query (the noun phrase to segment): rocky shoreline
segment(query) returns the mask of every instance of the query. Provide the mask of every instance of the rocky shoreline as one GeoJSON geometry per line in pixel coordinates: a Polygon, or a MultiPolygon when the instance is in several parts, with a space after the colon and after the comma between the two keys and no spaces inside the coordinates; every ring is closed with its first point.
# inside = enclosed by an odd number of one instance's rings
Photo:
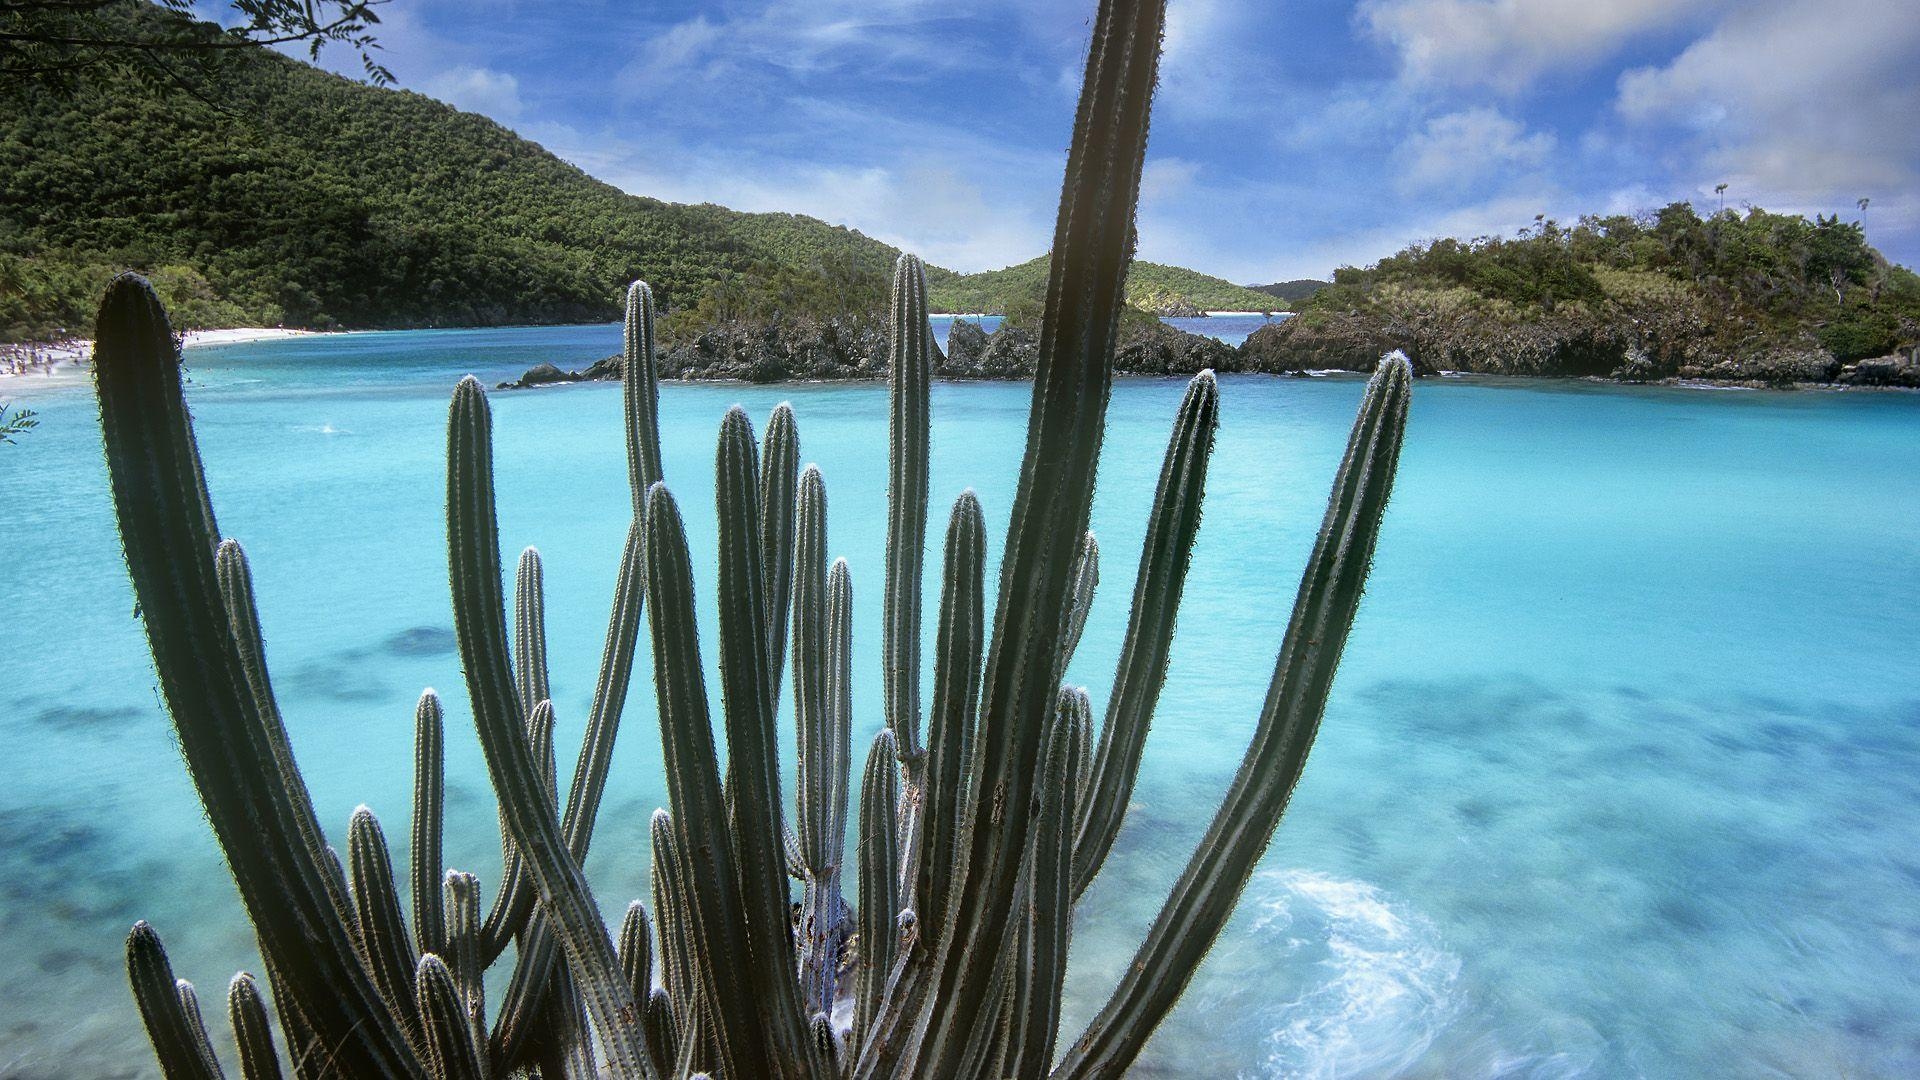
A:
{"type": "MultiPolygon", "coordinates": [[[[1290,375],[1330,371],[1370,372],[1382,352],[1401,348],[1413,361],[1418,375],[1446,372],[1525,377],[1581,378],[1624,383],[1755,387],[1920,387],[1920,347],[1844,365],[1817,345],[1758,342],[1737,350],[1726,350],[1683,326],[1605,328],[1570,319],[1545,319],[1517,325],[1324,315],[1310,322],[1297,318],[1260,328],[1238,347],[1156,322],[1128,321],[1122,328],[1115,358],[1116,375],[1187,376],[1202,371],[1290,375]]],[[[753,382],[874,380],[886,377],[887,334],[878,319],[777,319],[767,324],[727,323],[659,348],[659,375],[662,379],[753,382]]],[[[1038,361],[1038,334],[1013,325],[988,335],[976,322],[954,321],[945,353],[936,352],[935,377],[959,380],[1016,380],[1032,378],[1038,361]]],[[[501,389],[523,389],[579,381],[618,380],[622,359],[613,355],[577,372],[541,363],[501,389]]]]}

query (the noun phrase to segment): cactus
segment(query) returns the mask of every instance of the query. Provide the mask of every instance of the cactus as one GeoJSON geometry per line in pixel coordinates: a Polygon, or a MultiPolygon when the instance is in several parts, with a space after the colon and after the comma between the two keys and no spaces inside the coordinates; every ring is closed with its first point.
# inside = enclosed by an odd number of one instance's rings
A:
{"type": "MultiPolygon", "coordinates": [[[[1123,647],[1098,732],[1088,691],[1063,684],[1099,586],[1101,548],[1087,531],[1165,0],[1104,0],[1096,21],[1057,228],[1027,444],[989,623],[983,510],[970,490],[954,501],[945,535],[930,697],[922,702],[921,592],[929,482],[931,342],[922,264],[902,255],[893,276],[887,555],[882,602],[883,722],[865,757],[852,866],[843,866],[850,793],[852,578],[845,561],[830,561],[825,479],[802,459],[793,410],[778,406],[758,443],[743,411],[724,416],[716,451],[721,762],[697,630],[692,565],[679,506],[662,478],[650,290],[627,290],[623,398],[632,514],[585,736],[564,801],[558,791],[540,554],[521,553],[508,623],[493,497],[489,404],[472,378],[456,387],[448,419],[448,566],[461,668],[501,818],[503,863],[490,910],[476,876],[442,866],[445,716],[432,690],[416,707],[410,929],[380,823],[364,806],[351,817],[343,865],[317,823],[275,703],[244,553],[216,531],[164,313],[141,278],[116,278],[102,304],[95,371],[126,558],[184,756],[252,919],[293,1074],[446,1078],[600,1075],[646,1078],[1114,1077],[1125,1073],[1217,937],[1280,820],[1315,737],[1383,519],[1406,421],[1411,371],[1403,356],[1386,356],[1367,388],[1247,756],[1212,823],[1106,1005],[1062,1053],[1061,1012],[1074,907],[1114,849],[1164,682],[1220,408],[1213,374],[1194,377],[1176,415],[1148,522],[1123,647]],[[651,819],[652,909],[630,903],[614,940],[584,872],[645,614],[669,805],[651,819]],[[791,811],[783,802],[776,718],[789,665],[798,760],[791,811]],[[514,961],[489,1032],[484,983],[512,942],[514,961]]],[[[142,922],[127,938],[128,978],[165,1075],[212,1079],[222,1074],[190,984],[176,981],[157,936],[142,922]]],[[[230,983],[228,1003],[245,1078],[281,1074],[260,988],[245,974],[230,983]]]]}

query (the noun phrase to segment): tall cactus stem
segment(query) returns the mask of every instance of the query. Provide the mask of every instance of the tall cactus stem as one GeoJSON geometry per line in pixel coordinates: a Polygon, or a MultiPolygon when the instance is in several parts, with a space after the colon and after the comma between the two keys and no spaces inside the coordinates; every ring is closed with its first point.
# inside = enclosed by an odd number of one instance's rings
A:
{"type": "MultiPolygon", "coordinates": [[[[266,1006],[257,984],[251,975],[241,971],[229,983],[227,1003],[229,1019],[238,1049],[243,1080],[279,1080],[283,1075],[278,1058],[266,1006]]],[[[409,1002],[409,1012],[415,1006],[409,1002]]]]}
{"type": "Polygon", "coordinates": [[[181,388],[179,355],[165,313],[145,279],[124,273],[108,286],[96,321],[95,374],[108,465],[126,559],[160,682],[188,767],[253,923],[263,958],[279,983],[275,997],[290,1035],[314,1040],[292,1051],[348,1072],[405,1077],[420,1075],[405,1040],[359,960],[341,910],[343,891],[311,839],[321,834],[303,783],[284,769],[275,749],[272,718],[263,714],[247,680],[213,562],[219,537],[181,388]]]}
{"type": "Polygon", "coordinates": [[[416,706],[414,792],[410,853],[410,881],[417,952],[445,953],[446,948],[445,912],[442,906],[444,791],[444,714],[438,695],[430,688],[423,693],[416,706]]]}
{"type": "Polygon", "coordinates": [[[1203,371],[1190,381],[1181,404],[1162,465],[1137,574],[1129,620],[1089,780],[1090,791],[1077,817],[1075,896],[1082,894],[1104,863],[1124,818],[1138,772],[1150,721],[1165,682],[1176,621],[1195,539],[1200,525],[1206,477],[1218,423],[1219,393],[1213,372],[1203,371]]]}
{"type": "Polygon", "coordinates": [[[1391,490],[1405,427],[1411,384],[1410,364],[1398,352],[1383,359],[1368,385],[1302,582],[1256,731],[1226,797],[1114,993],[1060,1065],[1059,1077],[1117,1077],[1129,1067],[1150,1033],[1175,1002],[1224,925],[1279,822],[1308,755],[1361,597],[1391,490]]]}

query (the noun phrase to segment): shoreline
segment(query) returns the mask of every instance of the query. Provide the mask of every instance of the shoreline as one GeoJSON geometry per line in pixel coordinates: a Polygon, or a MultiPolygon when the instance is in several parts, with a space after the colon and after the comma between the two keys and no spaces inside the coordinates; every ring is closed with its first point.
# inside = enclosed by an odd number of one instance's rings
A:
{"type": "MultiPolygon", "coordinates": [[[[93,341],[85,338],[69,338],[48,342],[34,342],[0,346],[0,390],[16,393],[67,386],[81,379],[90,365],[93,341]]],[[[182,350],[333,334],[339,332],[265,327],[243,327],[185,331],[177,336],[182,350]]]]}

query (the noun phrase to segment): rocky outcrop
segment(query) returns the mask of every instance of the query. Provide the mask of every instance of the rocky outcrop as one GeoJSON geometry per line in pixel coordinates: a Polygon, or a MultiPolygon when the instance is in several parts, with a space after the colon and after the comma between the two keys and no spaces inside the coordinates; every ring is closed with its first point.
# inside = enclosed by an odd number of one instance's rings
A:
{"type": "MultiPolygon", "coordinates": [[[[1121,375],[1184,376],[1204,370],[1285,374],[1325,370],[1371,372],[1384,351],[1406,351],[1418,375],[1447,371],[1513,376],[1582,377],[1646,383],[1698,381],[1772,387],[1814,384],[1920,387],[1920,349],[1842,365],[1814,342],[1753,339],[1724,344],[1729,334],[1710,335],[1683,313],[1658,313],[1606,323],[1567,314],[1511,323],[1442,312],[1317,312],[1259,328],[1237,350],[1215,339],[1154,322],[1131,320],[1122,323],[1114,370],[1121,375]]],[[[661,378],[760,382],[885,379],[888,341],[879,320],[849,318],[724,324],[661,348],[658,364],[661,378]]],[[[945,353],[935,355],[935,375],[950,379],[1015,380],[1032,378],[1038,365],[1039,335],[1021,326],[1004,327],[990,336],[975,322],[955,320],[945,353]]],[[[541,363],[502,388],[528,388],[571,382],[620,378],[622,361],[615,355],[576,372],[541,363]]]]}
{"type": "Polygon", "coordinates": [[[1453,371],[1495,375],[1592,378],[1645,383],[1700,381],[1760,387],[1830,384],[1920,386],[1920,363],[1903,353],[1844,366],[1809,336],[1783,341],[1712,325],[1698,312],[1647,309],[1608,322],[1578,313],[1545,316],[1517,322],[1442,312],[1317,312],[1258,329],[1240,348],[1240,370],[1274,373],[1326,370],[1371,371],[1379,355],[1394,348],[1406,351],[1418,374],[1453,371]]]}
{"type": "Polygon", "coordinates": [[[1881,357],[1859,361],[1843,367],[1836,377],[1836,381],[1848,385],[1873,386],[1920,387],[1920,345],[1903,353],[1897,352],[1881,357]]]}
{"type": "MultiPolygon", "coordinates": [[[[1209,368],[1223,372],[1237,370],[1236,350],[1218,340],[1157,323],[1129,322],[1122,325],[1115,361],[1116,375],[1190,375],[1209,368]]],[[[1037,334],[1023,327],[1004,327],[989,336],[973,324],[956,322],[950,335],[947,360],[935,372],[942,377],[966,379],[1030,379],[1038,367],[1039,343],[1037,334]]]]}
{"type": "Polygon", "coordinates": [[[518,381],[498,383],[499,389],[527,389],[542,386],[585,381],[617,380],[621,378],[623,365],[621,356],[610,356],[594,363],[587,368],[575,371],[564,370],[551,363],[541,363],[526,371],[518,381]]]}
{"type": "Polygon", "coordinates": [[[875,379],[885,377],[888,348],[887,335],[880,319],[846,317],[821,320],[777,318],[767,323],[727,323],[712,327],[686,341],[669,344],[660,353],[659,374],[663,379],[732,380],[763,383],[796,380],[875,379]]]}

